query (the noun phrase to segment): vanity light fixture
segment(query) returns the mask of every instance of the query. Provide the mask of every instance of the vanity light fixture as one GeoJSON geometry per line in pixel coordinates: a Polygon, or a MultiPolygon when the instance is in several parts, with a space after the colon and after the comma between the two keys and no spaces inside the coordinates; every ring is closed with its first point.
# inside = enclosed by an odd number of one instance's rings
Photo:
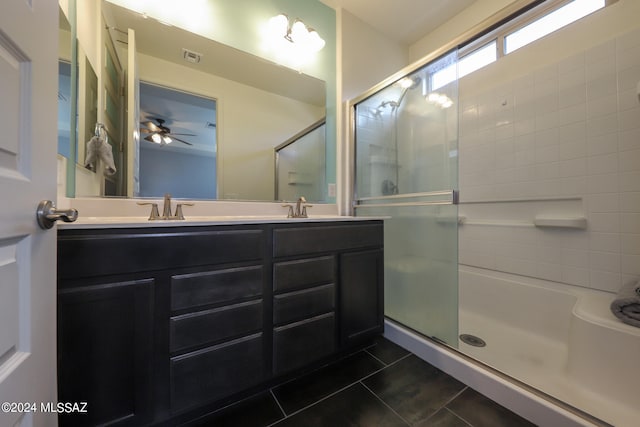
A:
{"type": "Polygon", "coordinates": [[[325,42],[316,30],[307,26],[302,20],[296,18],[292,24],[286,14],[280,14],[269,19],[269,33],[274,39],[283,38],[294,45],[308,50],[314,53],[319,51],[325,46],[325,42]]]}

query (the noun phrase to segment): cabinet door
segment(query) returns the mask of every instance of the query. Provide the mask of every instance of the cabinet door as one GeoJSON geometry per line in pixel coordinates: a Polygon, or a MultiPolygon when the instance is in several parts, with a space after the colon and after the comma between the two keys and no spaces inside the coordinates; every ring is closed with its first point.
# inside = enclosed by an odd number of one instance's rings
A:
{"type": "Polygon", "coordinates": [[[365,341],[365,340],[383,332],[383,250],[371,250],[362,252],[346,253],[340,255],[340,333],[342,346],[347,346],[365,341]]]}
{"type": "Polygon", "coordinates": [[[151,382],[153,354],[153,303],[154,279],[142,279],[59,290],[58,295],[58,362],[59,402],[87,402],[87,414],[59,415],[60,426],[119,425],[140,425],[150,422],[152,415],[152,395],[151,382]]]}

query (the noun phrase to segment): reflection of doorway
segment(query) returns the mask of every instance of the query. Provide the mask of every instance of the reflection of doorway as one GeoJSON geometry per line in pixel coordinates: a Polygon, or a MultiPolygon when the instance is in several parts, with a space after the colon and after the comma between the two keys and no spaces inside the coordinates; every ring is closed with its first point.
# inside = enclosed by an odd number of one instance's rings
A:
{"type": "Polygon", "coordinates": [[[216,122],[216,100],[168,88],[140,82],[140,106],[141,128],[140,155],[140,197],[159,197],[168,192],[174,197],[181,198],[215,199],[217,195],[216,168],[217,151],[216,122]],[[156,143],[144,129],[155,128],[147,123],[159,124],[158,119],[163,126],[169,129],[170,143],[163,143],[167,139],[154,138],[160,142],[156,143]]]}

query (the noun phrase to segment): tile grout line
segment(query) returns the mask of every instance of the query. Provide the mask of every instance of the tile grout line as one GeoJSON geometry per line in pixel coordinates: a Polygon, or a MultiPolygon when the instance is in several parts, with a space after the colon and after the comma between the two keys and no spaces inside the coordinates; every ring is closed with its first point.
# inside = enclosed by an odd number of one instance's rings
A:
{"type": "Polygon", "coordinates": [[[448,404],[452,402],[461,395],[464,391],[468,389],[469,387],[465,385],[462,389],[448,400],[428,417],[422,421],[426,421],[430,419],[437,413],[441,410],[443,409],[447,410],[453,414],[457,417],[461,419],[466,423],[471,426],[471,424],[467,422],[464,418],[461,417],[456,413],[448,408],[447,407],[448,404]]]}
{"type": "MultiPolygon", "coordinates": [[[[356,384],[361,383],[361,381],[366,379],[373,375],[374,375],[391,366],[412,355],[413,354],[409,352],[407,355],[403,356],[392,363],[388,365],[384,366],[377,370],[341,388],[314,402],[287,415],[283,408],[280,409],[285,413],[285,418],[268,425],[267,427],[273,426],[277,423],[282,421],[318,404],[356,384]]],[[[378,359],[371,355],[363,349],[365,352],[375,359],[378,360],[378,359]]],[[[280,406],[279,401],[278,404],[280,406]]]]}
{"type": "Polygon", "coordinates": [[[358,382],[368,391],[379,401],[401,420],[408,426],[411,426],[411,423],[410,423],[403,417],[393,408],[388,404],[379,396],[363,383],[362,380],[358,382]]]}
{"type": "Polygon", "coordinates": [[[462,417],[458,414],[450,409],[446,407],[442,408],[447,411],[455,417],[459,419],[469,426],[469,427],[473,427],[473,425],[464,418],[462,417]]]}
{"type": "Polygon", "coordinates": [[[275,395],[272,388],[268,390],[272,396],[276,402],[276,403],[278,406],[284,417],[283,419],[287,417],[287,415],[276,396],[275,395]]]}
{"type": "Polygon", "coordinates": [[[367,348],[366,349],[365,347],[364,352],[368,354],[376,360],[383,364],[385,367],[389,365],[371,353],[369,352],[367,348]]]}

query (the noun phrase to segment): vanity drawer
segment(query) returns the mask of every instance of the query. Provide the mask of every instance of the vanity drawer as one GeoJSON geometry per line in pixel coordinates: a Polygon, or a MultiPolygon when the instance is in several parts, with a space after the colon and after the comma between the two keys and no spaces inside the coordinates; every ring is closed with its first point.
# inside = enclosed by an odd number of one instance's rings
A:
{"type": "Polygon", "coordinates": [[[216,342],[252,333],[262,328],[262,315],[263,311],[262,300],[256,300],[228,306],[176,316],[170,318],[170,348],[172,352],[195,346],[216,342]]]}
{"type": "Polygon", "coordinates": [[[171,309],[176,310],[235,301],[240,299],[261,296],[263,288],[263,267],[260,265],[194,273],[171,276],[171,309]]]}
{"type": "Polygon", "coordinates": [[[265,255],[264,234],[262,230],[208,230],[186,232],[172,231],[159,231],[159,229],[137,230],[124,230],[118,231],[108,231],[60,230],[58,241],[58,273],[60,278],[90,277],[111,274],[136,273],[144,271],[227,263],[237,263],[263,259],[265,255]]]}
{"type": "Polygon", "coordinates": [[[279,325],[292,322],[326,313],[334,310],[335,304],[335,287],[333,283],[325,285],[274,296],[273,316],[274,324],[279,325]]]}
{"type": "Polygon", "coordinates": [[[170,367],[171,408],[173,413],[204,403],[214,401],[245,389],[261,382],[264,378],[265,371],[263,361],[263,339],[262,334],[255,334],[250,336],[176,357],[171,359],[170,367]]]}
{"type": "Polygon", "coordinates": [[[274,328],[273,339],[274,354],[273,361],[274,374],[278,375],[299,368],[330,354],[334,353],[335,345],[335,318],[334,313],[329,313],[282,327],[274,328]]]}
{"type": "Polygon", "coordinates": [[[278,257],[327,252],[369,247],[381,247],[383,243],[383,228],[381,224],[350,224],[331,226],[276,228],[273,235],[273,242],[274,256],[278,257]]]}
{"type": "Polygon", "coordinates": [[[273,290],[278,293],[303,288],[315,285],[335,282],[335,258],[331,256],[317,258],[275,263],[274,264],[274,273],[273,290]]]}

